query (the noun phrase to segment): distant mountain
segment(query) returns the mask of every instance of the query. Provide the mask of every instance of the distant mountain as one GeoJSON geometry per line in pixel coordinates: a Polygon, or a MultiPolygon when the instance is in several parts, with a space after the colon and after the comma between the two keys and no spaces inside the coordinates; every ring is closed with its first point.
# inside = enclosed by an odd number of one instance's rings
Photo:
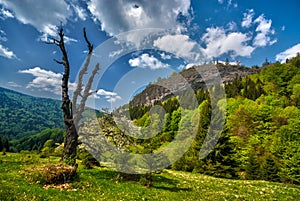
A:
{"type": "Polygon", "coordinates": [[[32,135],[36,134],[48,128],[64,128],[63,119],[63,114],[61,108],[61,102],[58,100],[49,99],[45,98],[40,98],[27,95],[11,90],[0,87],[0,137],[7,135],[11,139],[18,139],[32,135]]]}
{"type": "Polygon", "coordinates": [[[140,106],[145,105],[153,105],[156,101],[160,102],[165,100],[170,97],[174,96],[174,92],[178,94],[178,93],[183,92],[187,89],[188,85],[196,91],[202,88],[206,89],[206,84],[210,84],[213,78],[216,73],[219,73],[222,79],[222,82],[225,83],[231,82],[238,77],[244,77],[250,74],[257,73],[259,69],[235,65],[225,65],[220,63],[216,65],[218,72],[216,72],[210,65],[196,66],[184,70],[179,73],[174,73],[171,77],[158,80],[156,83],[151,84],[145,89],[140,93],[135,96],[130,102],[130,107],[140,106]],[[205,72],[200,74],[199,72],[205,72]]]}

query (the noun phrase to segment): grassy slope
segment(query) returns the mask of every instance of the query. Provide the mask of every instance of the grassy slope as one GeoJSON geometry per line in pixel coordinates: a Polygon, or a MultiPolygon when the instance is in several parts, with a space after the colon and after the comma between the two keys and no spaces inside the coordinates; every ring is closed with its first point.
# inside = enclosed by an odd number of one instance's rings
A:
{"type": "MultiPolygon", "coordinates": [[[[97,200],[300,200],[300,186],[260,181],[248,181],[220,179],[202,175],[189,173],[166,170],[161,174],[154,176],[154,186],[149,189],[144,187],[136,182],[130,181],[116,181],[115,177],[117,173],[107,168],[98,168],[90,170],[86,170],[79,168],[79,178],[66,189],[56,189],[52,188],[44,189],[42,185],[29,182],[24,175],[24,170],[28,168],[48,162],[48,159],[39,159],[37,155],[12,154],[10,153],[5,156],[0,155],[0,200],[90,200],[88,201],[97,200]]],[[[57,159],[51,159],[51,163],[57,161],[57,159]]]]}

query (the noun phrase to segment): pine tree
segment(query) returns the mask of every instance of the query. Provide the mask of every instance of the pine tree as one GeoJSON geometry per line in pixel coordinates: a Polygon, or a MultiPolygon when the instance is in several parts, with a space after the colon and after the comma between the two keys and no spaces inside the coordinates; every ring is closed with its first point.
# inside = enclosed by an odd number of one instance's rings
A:
{"type": "Polygon", "coordinates": [[[261,173],[262,179],[270,181],[279,181],[279,178],[278,173],[279,169],[272,156],[270,156],[266,158],[263,164],[261,169],[261,173]]]}
{"type": "Polygon", "coordinates": [[[260,165],[254,152],[250,152],[249,155],[249,157],[247,161],[245,169],[246,173],[246,179],[251,180],[260,179],[260,165]]]}

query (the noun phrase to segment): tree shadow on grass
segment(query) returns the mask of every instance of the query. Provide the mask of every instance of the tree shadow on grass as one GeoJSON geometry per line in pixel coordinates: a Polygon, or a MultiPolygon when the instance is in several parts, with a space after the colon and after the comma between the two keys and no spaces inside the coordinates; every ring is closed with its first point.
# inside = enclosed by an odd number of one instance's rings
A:
{"type": "MultiPolygon", "coordinates": [[[[135,182],[139,185],[139,179],[142,175],[121,174],[118,172],[114,170],[104,169],[91,169],[93,170],[84,171],[84,174],[92,177],[96,179],[113,180],[118,180],[124,182],[131,182],[129,181],[135,182]],[[118,177],[121,175],[121,178],[118,177]]],[[[153,188],[170,191],[170,192],[189,191],[193,189],[184,187],[180,187],[177,185],[181,182],[180,181],[175,179],[169,178],[163,175],[159,174],[153,174],[152,176],[153,182],[151,188],[153,188]]],[[[83,173],[82,171],[79,172],[83,173]]]]}
{"type": "Polygon", "coordinates": [[[178,187],[179,181],[175,179],[171,179],[161,175],[153,175],[153,186],[151,187],[158,189],[167,190],[173,192],[186,191],[190,191],[193,189],[189,188],[183,187],[178,187]]]}

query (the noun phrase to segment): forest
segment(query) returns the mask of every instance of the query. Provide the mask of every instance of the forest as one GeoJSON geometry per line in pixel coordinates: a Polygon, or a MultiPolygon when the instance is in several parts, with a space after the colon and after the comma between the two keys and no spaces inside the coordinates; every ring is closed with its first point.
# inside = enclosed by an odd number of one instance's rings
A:
{"type": "MultiPolygon", "coordinates": [[[[249,75],[245,77],[239,77],[233,81],[225,84],[227,107],[225,124],[219,140],[211,153],[205,159],[199,159],[199,152],[209,128],[211,120],[211,106],[210,95],[208,91],[201,89],[195,92],[199,105],[198,109],[193,111],[183,110],[179,105],[178,97],[172,97],[162,102],[154,103],[163,107],[166,112],[164,119],[165,123],[160,133],[150,140],[140,140],[136,141],[142,148],[139,150],[141,153],[149,151],[149,144],[151,144],[151,151],[156,150],[172,141],[176,136],[179,125],[184,122],[185,116],[199,114],[199,127],[194,141],[188,151],[178,160],[169,167],[172,169],[205,174],[217,177],[247,179],[253,180],[258,179],[288,183],[300,184],[300,109],[300,54],[282,64],[278,62],[272,64],[266,63],[259,69],[259,73],[249,75]]],[[[136,106],[130,109],[130,115],[134,120],[135,124],[141,127],[147,127],[152,123],[149,114],[150,106],[136,106]]],[[[221,99],[218,104],[224,104],[221,99]]]]}
{"type": "Polygon", "coordinates": [[[0,87],[0,128],[0,137],[7,137],[11,140],[18,139],[31,136],[36,134],[46,129],[63,128],[63,119],[61,111],[61,102],[57,100],[42,98],[33,97],[28,95],[22,94],[15,91],[3,88],[0,87]]]}
{"type": "MultiPolygon", "coordinates": [[[[238,77],[232,81],[216,87],[224,87],[226,92],[226,100],[218,101],[218,108],[227,101],[225,125],[215,147],[205,158],[200,159],[199,154],[212,120],[211,116],[212,104],[210,98],[209,90],[200,89],[195,92],[199,107],[194,110],[180,108],[178,97],[174,96],[167,99],[162,102],[155,102],[155,104],[163,107],[165,111],[164,124],[158,135],[149,139],[135,139],[128,137],[124,137],[124,133],[117,127],[110,114],[99,115],[98,122],[103,128],[103,134],[117,145],[121,143],[120,148],[134,153],[149,153],[156,152],[176,138],[179,126],[185,123],[185,119],[199,114],[199,122],[196,136],[190,147],[179,160],[167,167],[169,169],[195,173],[199,173],[215,177],[246,180],[262,180],[296,184],[300,183],[300,79],[300,54],[284,63],[266,64],[262,67],[258,67],[258,73],[251,74],[244,77],[238,77]]],[[[9,140],[8,135],[3,135],[0,139],[0,151],[22,152],[25,150],[32,151],[36,150],[42,157],[61,156],[64,131],[60,128],[55,129],[47,129],[39,131],[34,134],[9,140]]],[[[150,112],[151,106],[136,106],[128,109],[135,125],[143,128],[156,123],[151,121],[150,112]]],[[[78,158],[85,167],[91,168],[99,164],[80,144],[78,154],[78,158]]]]}

